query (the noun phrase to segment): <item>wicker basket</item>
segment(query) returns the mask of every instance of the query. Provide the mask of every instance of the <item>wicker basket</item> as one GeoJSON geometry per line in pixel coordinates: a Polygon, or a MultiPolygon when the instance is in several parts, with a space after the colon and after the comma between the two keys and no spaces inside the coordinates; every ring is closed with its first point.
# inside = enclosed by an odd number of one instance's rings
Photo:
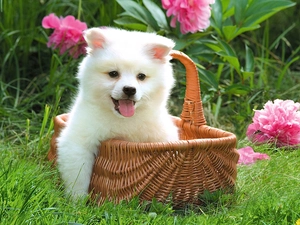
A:
{"type": "MultiPolygon", "coordinates": [[[[210,192],[214,192],[218,190],[233,190],[237,174],[237,163],[239,156],[236,150],[236,135],[213,127],[207,126],[203,113],[197,69],[192,60],[184,54],[178,51],[172,51],[171,55],[174,59],[178,59],[186,67],[186,93],[181,118],[173,117],[175,123],[180,131],[180,140],[175,142],[139,143],[117,140],[108,140],[101,143],[100,151],[95,163],[90,184],[90,191],[92,191],[92,197],[100,204],[107,200],[118,202],[122,200],[129,200],[136,196],[141,200],[151,200],[153,197],[162,202],[167,202],[171,201],[174,206],[183,206],[187,204],[194,204],[198,205],[202,204],[200,196],[206,191],[210,192]]],[[[64,114],[54,117],[55,131],[51,141],[51,146],[48,155],[49,160],[55,161],[56,157],[56,138],[59,134],[60,129],[65,126],[68,115],[64,114]]]]}

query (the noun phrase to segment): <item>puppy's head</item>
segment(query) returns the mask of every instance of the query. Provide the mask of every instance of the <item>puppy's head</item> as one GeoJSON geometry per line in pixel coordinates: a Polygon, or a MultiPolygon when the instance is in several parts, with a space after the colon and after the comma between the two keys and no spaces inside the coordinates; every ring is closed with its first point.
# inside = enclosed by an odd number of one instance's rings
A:
{"type": "Polygon", "coordinates": [[[78,76],[80,83],[80,93],[82,97],[91,102],[98,105],[103,110],[113,111],[118,117],[130,117],[136,114],[140,111],[150,109],[154,110],[165,106],[171,89],[174,83],[172,68],[169,62],[170,58],[169,53],[174,46],[174,42],[171,40],[153,33],[146,33],[134,31],[128,31],[110,28],[92,28],[84,32],[84,37],[88,45],[87,56],[80,65],[78,76]]]}

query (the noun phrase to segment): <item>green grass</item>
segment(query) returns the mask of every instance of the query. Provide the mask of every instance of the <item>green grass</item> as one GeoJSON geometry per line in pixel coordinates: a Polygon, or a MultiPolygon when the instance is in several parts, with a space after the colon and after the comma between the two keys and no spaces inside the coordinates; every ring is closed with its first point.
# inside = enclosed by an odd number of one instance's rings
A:
{"type": "Polygon", "coordinates": [[[210,224],[295,224],[296,220],[300,218],[300,200],[299,196],[300,190],[300,151],[296,150],[291,151],[271,148],[265,146],[255,147],[256,151],[264,152],[270,155],[270,160],[260,161],[250,166],[238,165],[238,174],[235,193],[226,195],[206,196],[207,204],[200,207],[192,206],[177,210],[172,209],[171,205],[164,205],[155,201],[151,202],[146,202],[139,204],[138,199],[134,199],[129,202],[123,202],[117,205],[107,202],[100,206],[84,201],[75,203],[63,195],[63,189],[59,183],[59,176],[57,170],[51,166],[45,159],[47,150],[46,145],[41,152],[35,151],[32,145],[13,145],[1,143],[0,182],[0,224],[210,224]]]}

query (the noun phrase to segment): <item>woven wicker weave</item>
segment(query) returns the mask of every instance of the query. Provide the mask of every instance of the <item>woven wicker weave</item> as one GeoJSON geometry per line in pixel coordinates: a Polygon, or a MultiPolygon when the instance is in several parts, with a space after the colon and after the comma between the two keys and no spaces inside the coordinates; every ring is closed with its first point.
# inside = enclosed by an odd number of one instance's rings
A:
{"type": "MultiPolygon", "coordinates": [[[[194,204],[199,205],[202,203],[199,197],[205,191],[214,192],[218,190],[230,190],[234,187],[237,173],[236,166],[239,156],[236,150],[236,138],[234,134],[215,128],[206,125],[205,117],[204,117],[200,93],[200,89],[197,70],[195,65],[189,57],[178,51],[172,51],[171,55],[174,59],[178,59],[186,68],[186,93],[181,118],[173,117],[175,123],[180,131],[180,140],[175,142],[141,143],[137,143],[118,140],[108,140],[101,143],[100,151],[95,163],[90,184],[90,191],[92,191],[92,196],[100,204],[106,200],[117,202],[131,199],[136,196],[141,200],[150,200],[155,197],[158,201],[165,202],[172,201],[173,206],[182,206],[188,204],[194,204]]],[[[61,128],[65,126],[65,122],[67,119],[67,113],[54,118],[55,126],[55,132],[52,138],[50,150],[48,154],[48,160],[56,160],[56,138],[61,128]]]]}

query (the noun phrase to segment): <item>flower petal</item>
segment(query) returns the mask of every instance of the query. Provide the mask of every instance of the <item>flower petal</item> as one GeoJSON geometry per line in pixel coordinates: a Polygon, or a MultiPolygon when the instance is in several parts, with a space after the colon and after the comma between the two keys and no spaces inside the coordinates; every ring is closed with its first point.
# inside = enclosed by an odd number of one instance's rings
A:
{"type": "Polygon", "coordinates": [[[173,16],[171,23],[171,27],[175,27],[176,23],[176,19],[180,24],[180,29],[183,34],[190,32],[194,33],[198,31],[202,31],[208,27],[210,23],[209,19],[211,15],[211,9],[209,4],[214,3],[214,0],[162,0],[162,4],[163,8],[167,10],[167,16],[173,16]]]}
{"type": "Polygon", "coordinates": [[[269,142],[273,142],[277,147],[297,145],[300,144],[300,111],[298,111],[300,108],[300,103],[296,103],[291,100],[283,100],[277,99],[273,101],[275,102],[269,101],[267,102],[262,110],[256,110],[253,119],[253,123],[248,126],[247,132],[247,136],[249,140],[257,144],[269,142]]]}
{"type": "Polygon", "coordinates": [[[50,37],[48,42],[47,46],[55,49],[59,49],[60,54],[65,54],[63,53],[68,52],[72,57],[77,58],[81,54],[85,54],[86,52],[85,47],[86,49],[86,43],[83,37],[83,31],[87,29],[86,23],[76,20],[74,16],[68,16],[64,18],[63,17],[59,18],[52,13],[43,19],[42,24],[44,28],[51,28],[55,30],[50,37]]]}
{"type": "Polygon", "coordinates": [[[260,160],[269,159],[270,157],[266,154],[254,152],[254,151],[250,146],[246,146],[246,147],[239,149],[238,150],[239,155],[240,153],[240,157],[238,161],[238,164],[243,164],[247,165],[252,164],[258,160],[260,160]]]}
{"type": "Polygon", "coordinates": [[[59,29],[60,25],[60,19],[56,16],[54,15],[56,14],[52,13],[49,15],[44,17],[42,21],[42,26],[47,29],[51,28],[52,29],[59,29]]]}

